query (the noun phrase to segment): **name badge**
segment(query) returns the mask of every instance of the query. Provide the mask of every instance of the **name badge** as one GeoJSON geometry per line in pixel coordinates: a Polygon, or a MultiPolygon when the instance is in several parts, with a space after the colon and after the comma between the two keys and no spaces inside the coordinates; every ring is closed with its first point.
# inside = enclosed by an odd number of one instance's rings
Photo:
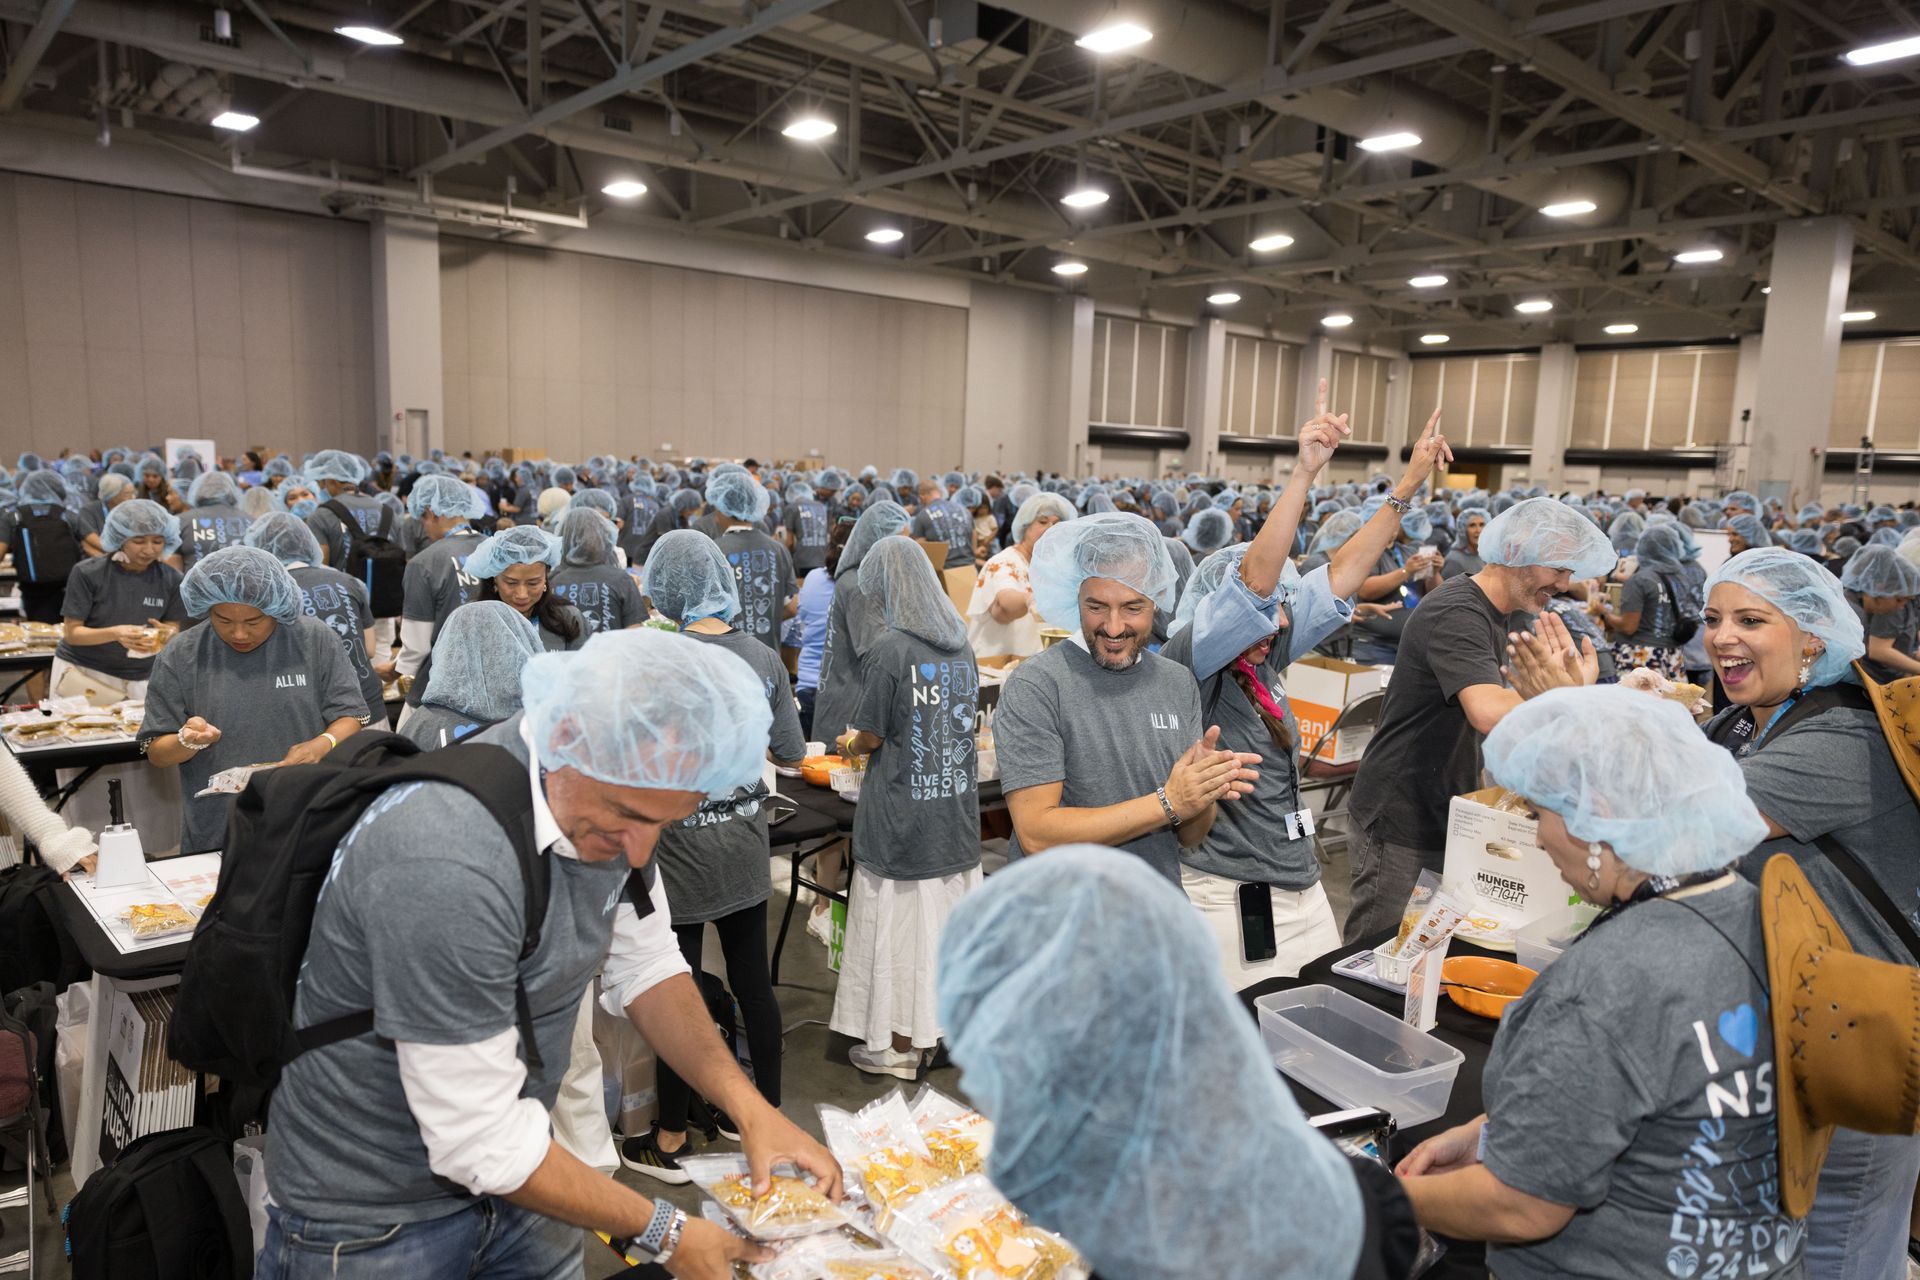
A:
{"type": "Polygon", "coordinates": [[[1285,814],[1284,819],[1288,839],[1297,840],[1315,835],[1315,829],[1313,815],[1311,809],[1303,809],[1285,814]]]}

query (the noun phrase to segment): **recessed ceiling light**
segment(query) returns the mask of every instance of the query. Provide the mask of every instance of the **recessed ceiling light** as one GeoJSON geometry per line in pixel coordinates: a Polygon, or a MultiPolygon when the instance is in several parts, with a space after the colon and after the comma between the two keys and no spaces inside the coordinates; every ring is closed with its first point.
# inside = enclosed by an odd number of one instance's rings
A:
{"type": "Polygon", "coordinates": [[[1638,331],[1639,325],[1632,323],[1617,323],[1604,326],[1604,333],[1617,336],[1633,334],[1638,331]]]}
{"type": "Polygon", "coordinates": [[[1874,310],[1850,310],[1842,313],[1840,318],[1844,322],[1859,322],[1870,321],[1876,318],[1877,314],[1874,310]]]}
{"type": "Polygon", "coordinates": [[[1260,253],[1271,252],[1286,248],[1294,243],[1294,238],[1283,233],[1270,233],[1250,241],[1248,246],[1251,251],[1260,253]]]}
{"type": "Polygon", "coordinates": [[[1241,295],[1231,291],[1224,291],[1210,294],[1207,299],[1208,303],[1218,306],[1228,306],[1241,302],[1241,295]]]}
{"type": "Polygon", "coordinates": [[[904,232],[900,229],[889,227],[880,227],[869,231],[865,237],[869,242],[880,244],[893,244],[904,238],[904,232]]]}
{"type": "Polygon", "coordinates": [[[1762,287],[1761,291],[1763,295],[1770,295],[1772,286],[1768,285],[1762,287]]]}
{"type": "Polygon", "coordinates": [[[1851,50],[1844,56],[1844,60],[1855,66],[1868,66],[1920,55],[1920,37],[1909,37],[1851,50]]]}
{"type": "Polygon", "coordinates": [[[1342,328],[1353,325],[1354,319],[1351,315],[1344,313],[1336,313],[1324,317],[1321,323],[1326,327],[1333,328],[1342,328]]]}
{"type": "Polygon", "coordinates": [[[623,178],[604,184],[601,190],[603,194],[619,199],[634,199],[645,194],[648,189],[644,183],[634,179],[623,178]]]}
{"type": "Polygon", "coordinates": [[[1723,251],[1717,248],[1708,247],[1689,250],[1675,254],[1673,261],[1682,264],[1696,264],[1720,261],[1724,256],[1723,251]]]}
{"type": "Polygon", "coordinates": [[[1106,203],[1109,198],[1109,193],[1097,188],[1081,187],[1061,197],[1061,203],[1074,208],[1090,208],[1106,203]]]}
{"type": "Polygon", "coordinates": [[[820,117],[810,116],[796,119],[787,125],[782,131],[785,137],[800,141],[817,141],[837,133],[837,124],[820,117]]]}
{"type": "Polygon", "coordinates": [[[1431,288],[1443,286],[1449,282],[1449,278],[1442,274],[1427,274],[1409,278],[1408,285],[1414,288],[1431,288]]]}
{"type": "Polygon", "coordinates": [[[1374,136],[1359,140],[1358,145],[1362,150],[1370,152],[1381,152],[1401,150],[1419,145],[1422,140],[1420,136],[1411,132],[1401,131],[1374,136]]]}
{"type": "Polygon", "coordinates": [[[1538,299],[1523,301],[1515,304],[1514,310],[1524,314],[1538,314],[1552,311],[1554,304],[1551,300],[1538,299]]]}
{"type": "Polygon", "coordinates": [[[343,25],[334,28],[334,33],[373,46],[390,47],[404,44],[404,39],[400,36],[380,28],[362,25],[343,25]]]}
{"type": "Polygon", "coordinates": [[[1429,333],[1421,336],[1419,340],[1423,345],[1441,345],[1450,341],[1450,335],[1439,333],[1429,333]]]}
{"type": "Polygon", "coordinates": [[[1053,265],[1051,269],[1055,274],[1066,276],[1076,276],[1086,273],[1089,266],[1083,262],[1075,260],[1064,260],[1053,265]]]}
{"type": "Polygon", "coordinates": [[[1119,22],[1096,30],[1081,37],[1075,42],[1077,46],[1098,53],[1116,52],[1144,44],[1152,39],[1152,33],[1142,26],[1129,22],[1119,22]]]}
{"type": "Polygon", "coordinates": [[[1578,216],[1596,212],[1597,206],[1594,202],[1586,200],[1571,200],[1542,206],[1540,212],[1548,217],[1560,218],[1578,216]]]}
{"type": "Polygon", "coordinates": [[[245,132],[254,128],[260,123],[257,116],[229,109],[221,112],[210,121],[212,127],[235,132],[245,132]]]}

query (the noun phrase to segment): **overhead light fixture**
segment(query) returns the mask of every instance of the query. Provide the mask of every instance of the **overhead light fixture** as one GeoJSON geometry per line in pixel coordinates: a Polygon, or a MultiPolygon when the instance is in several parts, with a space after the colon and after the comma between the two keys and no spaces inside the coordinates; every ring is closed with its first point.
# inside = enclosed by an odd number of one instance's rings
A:
{"type": "Polygon", "coordinates": [[[1400,131],[1375,136],[1359,140],[1357,144],[1362,150],[1370,152],[1386,152],[1402,150],[1419,145],[1422,140],[1420,136],[1411,132],[1400,131]]]}
{"type": "Polygon", "coordinates": [[[1554,304],[1551,300],[1539,299],[1521,301],[1515,305],[1514,310],[1523,314],[1539,314],[1552,311],[1554,304]]]}
{"type": "Polygon", "coordinates": [[[606,183],[601,189],[603,194],[618,199],[635,199],[645,194],[648,188],[644,183],[635,179],[623,178],[606,183]]]}
{"type": "Polygon", "coordinates": [[[1210,294],[1207,299],[1208,303],[1217,306],[1229,306],[1241,302],[1241,295],[1231,291],[1224,291],[1210,294]]]}
{"type": "Polygon", "coordinates": [[[869,242],[880,244],[893,244],[904,238],[904,232],[898,228],[888,227],[880,227],[869,231],[865,237],[869,242]]]}
{"type": "Polygon", "coordinates": [[[1119,22],[1090,32],[1075,41],[1077,46],[1095,53],[1107,53],[1120,51],[1146,43],[1152,39],[1152,32],[1132,22],[1119,22]]]}
{"type": "Polygon", "coordinates": [[[1684,251],[1674,255],[1673,262],[1690,265],[1720,261],[1725,256],[1720,248],[1705,247],[1684,251]]]}
{"type": "Polygon", "coordinates": [[[1542,206],[1540,212],[1546,216],[1557,218],[1573,217],[1592,213],[1597,210],[1597,205],[1592,201],[1576,199],[1542,206]]]}
{"type": "Polygon", "coordinates": [[[817,116],[807,116],[796,119],[783,128],[782,132],[785,137],[799,141],[818,141],[837,133],[837,124],[817,116]]]}
{"type": "Polygon", "coordinates": [[[1762,287],[1761,291],[1763,295],[1770,295],[1772,286],[1768,285],[1762,287]]]}
{"type": "Polygon", "coordinates": [[[1256,238],[1249,242],[1248,248],[1253,252],[1262,253],[1271,252],[1286,248],[1294,243],[1294,238],[1284,233],[1271,233],[1256,238]]]}
{"type": "Polygon", "coordinates": [[[1092,208],[1106,203],[1110,197],[1108,192],[1097,188],[1080,187],[1061,197],[1061,203],[1074,208],[1092,208]]]}
{"type": "Polygon", "coordinates": [[[1842,313],[1840,318],[1842,322],[1861,322],[1870,321],[1876,318],[1877,314],[1874,310],[1850,310],[1842,313]]]}
{"type": "Polygon", "coordinates": [[[1423,345],[1441,345],[1450,341],[1450,335],[1441,333],[1429,333],[1421,336],[1419,340],[1423,345]]]}
{"type": "Polygon", "coordinates": [[[1055,274],[1063,276],[1076,276],[1084,274],[1088,271],[1088,264],[1075,260],[1064,260],[1053,265],[1051,269],[1055,274]]]}
{"type": "Polygon", "coordinates": [[[1409,286],[1415,288],[1431,288],[1443,286],[1449,282],[1449,278],[1442,274],[1426,274],[1410,278],[1408,282],[1409,286]]]}
{"type": "Polygon", "coordinates": [[[1844,60],[1853,66],[1870,66],[1920,55],[1920,35],[1868,46],[1849,51],[1844,56],[1844,60]]]}
{"type": "Polygon", "coordinates": [[[1638,332],[1639,325],[1632,323],[1616,323],[1605,325],[1604,330],[1606,334],[1618,336],[1628,335],[1638,332]]]}
{"type": "Polygon", "coordinates": [[[363,25],[342,25],[334,28],[334,33],[370,46],[387,47],[398,46],[405,43],[403,37],[380,28],[363,25]]]}
{"type": "Polygon", "coordinates": [[[210,122],[213,127],[234,132],[246,132],[256,127],[260,122],[258,117],[250,114],[229,109],[215,116],[210,122]]]}
{"type": "Polygon", "coordinates": [[[1324,317],[1321,322],[1323,326],[1330,328],[1344,328],[1353,325],[1354,319],[1350,314],[1342,313],[1336,313],[1324,317]]]}

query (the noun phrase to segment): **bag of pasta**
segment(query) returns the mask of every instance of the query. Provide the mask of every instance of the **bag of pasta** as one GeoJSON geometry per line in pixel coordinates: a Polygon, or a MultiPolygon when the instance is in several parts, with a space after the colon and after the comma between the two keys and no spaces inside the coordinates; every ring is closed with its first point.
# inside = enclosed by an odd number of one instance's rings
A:
{"type": "Polygon", "coordinates": [[[978,1112],[927,1085],[911,1104],[911,1114],[935,1164],[953,1178],[984,1172],[993,1137],[993,1123],[978,1112]]]}
{"type": "Polygon", "coordinates": [[[763,1240],[789,1239],[846,1226],[851,1222],[849,1215],[799,1175],[774,1173],[767,1195],[754,1197],[748,1161],[744,1155],[713,1155],[682,1158],[679,1165],[749,1236],[763,1240]]]}
{"type": "Polygon", "coordinates": [[[873,1209],[877,1228],[885,1232],[896,1212],[910,1200],[957,1177],[934,1162],[902,1094],[896,1089],[854,1114],[827,1105],[818,1108],[827,1144],[846,1172],[855,1175],[873,1209]]]}
{"type": "Polygon", "coordinates": [[[933,1275],[904,1255],[896,1252],[867,1253],[863,1252],[844,1252],[821,1259],[816,1274],[818,1280],[934,1280],[933,1275]]]}
{"type": "Polygon", "coordinates": [[[1073,1248],[1058,1237],[1028,1221],[984,1176],[970,1175],[907,1204],[887,1234],[909,1256],[941,1280],[1086,1280],[1088,1268],[1073,1248]]]}

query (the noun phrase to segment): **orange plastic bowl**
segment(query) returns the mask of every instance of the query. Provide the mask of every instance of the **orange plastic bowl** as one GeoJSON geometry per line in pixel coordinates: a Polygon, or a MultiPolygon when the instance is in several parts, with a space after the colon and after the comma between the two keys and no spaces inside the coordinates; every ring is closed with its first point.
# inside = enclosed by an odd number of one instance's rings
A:
{"type": "Polygon", "coordinates": [[[1460,956],[1447,959],[1442,966],[1442,982],[1466,984],[1462,986],[1447,985],[1443,988],[1454,1003],[1470,1013],[1498,1020],[1506,1007],[1526,992],[1537,975],[1536,971],[1512,962],[1482,957],[1460,956]]]}
{"type": "Polygon", "coordinates": [[[808,783],[817,787],[826,788],[831,787],[830,774],[832,770],[846,766],[846,761],[839,755],[806,756],[802,761],[801,768],[803,779],[808,783]]]}

